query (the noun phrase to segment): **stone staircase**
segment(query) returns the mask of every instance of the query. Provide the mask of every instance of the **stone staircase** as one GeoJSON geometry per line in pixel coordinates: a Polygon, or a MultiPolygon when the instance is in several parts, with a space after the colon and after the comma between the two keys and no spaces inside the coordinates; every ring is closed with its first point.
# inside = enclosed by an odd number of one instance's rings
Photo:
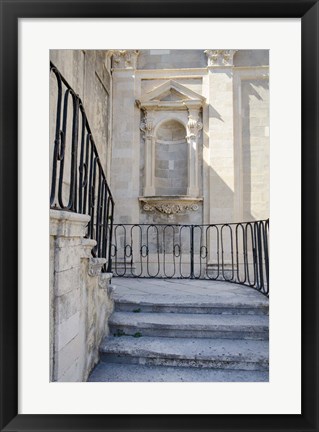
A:
{"type": "Polygon", "coordinates": [[[90,376],[90,381],[262,381],[268,381],[268,299],[253,289],[223,282],[201,281],[158,281],[145,280],[138,282],[134,279],[124,282],[120,279],[116,279],[115,285],[119,284],[114,293],[115,308],[109,322],[110,335],[103,340],[100,349],[101,361],[90,376]]]}

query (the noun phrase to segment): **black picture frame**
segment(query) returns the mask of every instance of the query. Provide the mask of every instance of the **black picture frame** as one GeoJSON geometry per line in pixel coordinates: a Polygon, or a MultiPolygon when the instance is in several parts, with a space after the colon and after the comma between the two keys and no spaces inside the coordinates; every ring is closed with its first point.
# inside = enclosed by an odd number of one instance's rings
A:
{"type": "MultiPolygon", "coordinates": [[[[0,198],[1,208],[0,231],[1,245],[0,254],[1,302],[1,364],[0,425],[1,431],[134,431],[260,431],[319,431],[318,354],[318,287],[318,192],[318,117],[318,85],[319,9],[318,0],[198,0],[193,2],[188,0],[100,0],[66,1],[58,0],[26,1],[1,0],[1,118],[0,129],[1,133],[0,162],[1,187],[0,198]],[[159,17],[271,18],[301,18],[302,26],[302,245],[302,415],[18,415],[18,212],[18,79],[18,18],[53,18],[136,17],[140,18],[159,17]]],[[[285,287],[289,302],[289,290],[285,287]]]]}

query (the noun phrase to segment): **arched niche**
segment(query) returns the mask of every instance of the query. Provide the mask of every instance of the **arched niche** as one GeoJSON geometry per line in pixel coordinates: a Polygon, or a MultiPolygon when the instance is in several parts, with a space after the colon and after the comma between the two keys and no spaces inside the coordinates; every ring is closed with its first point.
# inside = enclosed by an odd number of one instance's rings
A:
{"type": "Polygon", "coordinates": [[[196,198],[199,196],[198,161],[198,149],[200,132],[202,128],[201,113],[205,98],[177,82],[170,80],[149,92],[141,100],[135,101],[142,112],[142,119],[140,128],[144,135],[145,154],[144,183],[143,193],[144,197],[176,196],[183,196],[196,198]],[[177,176],[175,183],[169,180],[175,175],[177,176]],[[180,146],[179,157],[174,151],[180,146]],[[162,169],[172,172],[161,172],[162,169]],[[169,165],[163,161],[170,161],[169,165]]]}
{"type": "Polygon", "coordinates": [[[170,196],[187,195],[188,181],[188,145],[186,137],[187,134],[185,126],[180,122],[174,119],[164,121],[156,128],[155,137],[155,173],[154,184],[156,196],[170,196]]]}

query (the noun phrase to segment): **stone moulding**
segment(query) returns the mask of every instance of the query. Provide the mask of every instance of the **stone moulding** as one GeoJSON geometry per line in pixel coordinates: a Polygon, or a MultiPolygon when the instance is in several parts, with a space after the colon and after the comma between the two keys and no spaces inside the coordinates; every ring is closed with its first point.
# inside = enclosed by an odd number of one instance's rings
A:
{"type": "Polygon", "coordinates": [[[143,210],[146,212],[157,212],[168,215],[183,214],[187,213],[190,211],[199,211],[199,203],[203,201],[203,198],[184,197],[178,196],[176,197],[140,197],[139,200],[141,202],[143,210]]]}

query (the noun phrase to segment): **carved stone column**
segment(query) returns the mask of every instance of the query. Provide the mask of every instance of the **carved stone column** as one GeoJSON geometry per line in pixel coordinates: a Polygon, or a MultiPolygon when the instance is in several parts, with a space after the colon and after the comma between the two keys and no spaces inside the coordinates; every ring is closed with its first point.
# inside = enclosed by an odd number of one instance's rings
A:
{"type": "Polygon", "coordinates": [[[141,123],[140,128],[144,133],[145,149],[145,179],[143,195],[146,196],[155,196],[155,187],[154,183],[155,175],[155,145],[154,126],[154,122],[153,118],[149,116],[148,112],[144,109],[144,117],[141,123]]]}
{"type": "Polygon", "coordinates": [[[187,134],[186,138],[189,145],[188,171],[188,182],[187,195],[194,197],[196,197],[199,195],[198,174],[198,141],[200,134],[200,132],[203,126],[199,119],[199,109],[194,109],[188,108],[188,113],[187,134]]]}

